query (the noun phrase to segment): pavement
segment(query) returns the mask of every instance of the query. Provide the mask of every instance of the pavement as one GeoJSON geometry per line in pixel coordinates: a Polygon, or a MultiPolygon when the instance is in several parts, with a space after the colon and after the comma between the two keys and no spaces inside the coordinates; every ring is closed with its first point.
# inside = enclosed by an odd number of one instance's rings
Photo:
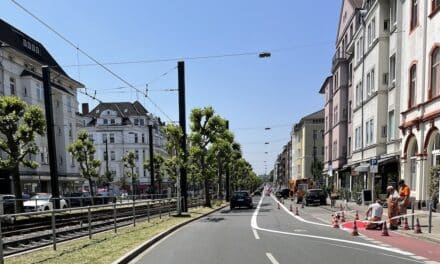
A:
{"type": "Polygon", "coordinates": [[[298,208],[299,216],[289,211],[291,203],[294,210],[298,206],[290,201],[280,204],[271,196],[254,197],[255,209],[237,209],[232,211],[228,208],[202,218],[183,227],[151,247],[136,258],[130,263],[214,263],[251,263],[255,264],[262,263],[276,264],[287,263],[366,263],[397,263],[401,264],[412,263],[440,263],[440,249],[438,244],[424,241],[420,248],[409,248],[407,244],[413,244],[415,239],[405,236],[408,241],[404,241],[399,237],[395,237],[394,233],[389,237],[387,243],[379,241],[378,235],[380,231],[372,234],[366,233],[360,237],[353,236],[346,230],[332,227],[329,222],[331,212],[329,208],[315,207],[298,208]],[[394,237],[400,244],[392,242],[394,237]],[[431,252],[429,255],[423,252],[431,252]]]}

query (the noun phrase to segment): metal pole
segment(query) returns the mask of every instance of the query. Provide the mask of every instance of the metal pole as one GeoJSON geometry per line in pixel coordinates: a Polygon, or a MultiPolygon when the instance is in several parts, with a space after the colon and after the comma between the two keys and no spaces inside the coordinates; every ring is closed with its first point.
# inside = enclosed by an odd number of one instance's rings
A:
{"type": "MultiPolygon", "coordinates": [[[[225,191],[226,201],[229,202],[230,200],[230,180],[229,163],[226,167],[225,178],[225,191]]],[[[226,120],[226,127],[228,131],[229,129],[229,122],[230,121],[226,120]]]]}
{"type": "MultiPolygon", "coordinates": [[[[186,115],[185,92],[185,70],[183,61],[179,61],[177,66],[178,68],[178,88],[179,100],[178,98],[179,106],[179,123],[182,130],[183,134],[181,141],[181,145],[183,153],[184,164],[186,164],[188,157],[187,145],[186,122],[186,115]]],[[[180,167],[180,180],[181,196],[183,197],[182,212],[188,212],[187,203],[187,171],[185,166],[180,167]]]]}
{"type": "Polygon", "coordinates": [[[88,227],[89,239],[92,239],[91,222],[91,209],[89,205],[88,210],[88,227]]]}
{"type": "Polygon", "coordinates": [[[150,202],[147,202],[147,221],[150,222],[150,202]]]}
{"type": "Polygon", "coordinates": [[[47,137],[48,147],[49,161],[51,184],[51,189],[52,196],[55,200],[54,207],[59,210],[60,206],[59,197],[59,186],[57,168],[57,156],[55,138],[55,128],[53,111],[52,102],[52,93],[50,75],[50,70],[49,66],[42,66],[43,77],[44,97],[45,107],[45,111],[47,126],[47,137]]]}
{"type": "Polygon", "coordinates": [[[133,225],[135,228],[136,224],[136,219],[135,204],[135,198],[133,195],[133,211],[132,209],[133,217],[133,225]]]}
{"type": "Polygon", "coordinates": [[[4,264],[4,260],[3,245],[2,228],[1,223],[3,219],[3,217],[0,217],[0,264],[4,264]]]}
{"type": "Polygon", "coordinates": [[[159,199],[159,207],[158,205],[159,209],[159,217],[161,220],[161,212],[162,214],[161,210],[162,212],[161,207],[161,202],[159,199]]]}
{"type": "Polygon", "coordinates": [[[429,220],[428,225],[428,233],[431,233],[432,229],[432,209],[433,205],[431,200],[429,207],[429,217],[428,222],[429,220]]]}
{"type": "Polygon", "coordinates": [[[151,192],[153,194],[153,198],[154,200],[155,188],[155,181],[154,176],[155,178],[154,165],[154,144],[153,139],[154,141],[153,132],[153,126],[151,123],[149,126],[148,124],[149,144],[149,156],[150,162],[149,166],[150,172],[151,192]]]}
{"type": "Polygon", "coordinates": [[[116,222],[117,217],[116,204],[117,206],[116,202],[116,200],[113,207],[114,211],[113,213],[114,219],[114,232],[117,233],[117,220],[116,222]]]}
{"type": "Polygon", "coordinates": [[[414,205],[415,207],[414,201],[414,199],[411,203],[411,209],[412,207],[411,212],[412,212],[411,223],[411,229],[414,230],[414,225],[415,217],[414,212],[415,210],[414,205]]]}
{"type": "Polygon", "coordinates": [[[56,238],[56,223],[54,208],[52,210],[51,224],[52,222],[52,230],[53,246],[53,250],[57,251],[56,238]]]}

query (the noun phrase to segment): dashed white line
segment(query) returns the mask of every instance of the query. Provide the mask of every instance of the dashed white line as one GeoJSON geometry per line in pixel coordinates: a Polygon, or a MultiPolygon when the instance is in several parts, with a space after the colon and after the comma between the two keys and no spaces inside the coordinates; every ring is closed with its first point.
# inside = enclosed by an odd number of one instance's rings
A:
{"type": "Polygon", "coordinates": [[[413,258],[419,260],[429,260],[427,258],[420,256],[415,256],[417,255],[413,256],[410,256],[413,258]]]}
{"type": "Polygon", "coordinates": [[[273,264],[279,264],[279,263],[271,253],[266,253],[266,255],[271,262],[273,264]]]}
{"type": "Polygon", "coordinates": [[[252,229],[255,239],[259,240],[260,238],[258,234],[256,229],[252,229]]]}

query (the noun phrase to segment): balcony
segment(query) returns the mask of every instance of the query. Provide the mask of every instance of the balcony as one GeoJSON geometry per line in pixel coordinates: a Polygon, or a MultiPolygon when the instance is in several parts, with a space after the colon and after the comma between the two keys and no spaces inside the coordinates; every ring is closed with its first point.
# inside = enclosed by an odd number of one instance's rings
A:
{"type": "Polygon", "coordinates": [[[346,55],[344,54],[342,54],[338,52],[336,52],[332,59],[332,70],[334,71],[337,66],[338,65],[340,64],[338,63],[343,63],[348,61],[348,59],[346,55]]]}

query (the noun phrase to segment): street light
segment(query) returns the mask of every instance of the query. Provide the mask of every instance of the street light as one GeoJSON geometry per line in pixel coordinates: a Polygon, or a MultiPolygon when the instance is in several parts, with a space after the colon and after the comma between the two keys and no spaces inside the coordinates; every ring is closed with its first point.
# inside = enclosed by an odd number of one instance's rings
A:
{"type": "Polygon", "coordinates": [[[271,53],[269,52],[262,52],[258,54],[259,58],[266,58],[271,57],[271,53]]]}
{"type": "Polygon", "coordinates": [[[263,143],[266,145],[267,145],[270,143],[268,142],[263,143]]]}

